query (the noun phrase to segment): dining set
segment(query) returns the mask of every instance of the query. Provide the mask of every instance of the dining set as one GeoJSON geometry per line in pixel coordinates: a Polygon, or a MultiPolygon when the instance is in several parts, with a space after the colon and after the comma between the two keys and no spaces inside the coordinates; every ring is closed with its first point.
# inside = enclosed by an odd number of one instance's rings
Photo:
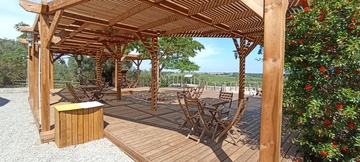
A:
{"type": "Polygon", "coordinates": [[[94,100],[99,101],[103,101],[103,97],[105,96],[107,89],[108,91],[109,83],[107,82],[98,82],[95,84],[82,84],[75,88],[71,83],[66,83],[66,86],[68,90],[74,99],[70,102],[78,103],[79,102],[91,101],[94,100]]]}
{"type": "Polygon", "coordinates": [[[191,127],[188,134],[186,138],[195,140],[198,144],[204,136],[207,136],[214,140],[218,142],[220,138],[226,135],[230,136],[230,137],[236,146],[241,133],[238,132],[237,124],[245,111],[248,100],[247,98],[241,100],[239,105],[235,111],[233,111],[232,104],[233,92],[228,92],[220,91],[218,98],[210,97],[201,98],[202,90],[190,89],[185,90],[177,92],[177,96],[180,107],[184,115],[184,121],[180,124],[179,129],[189,124],[191,127]]]}

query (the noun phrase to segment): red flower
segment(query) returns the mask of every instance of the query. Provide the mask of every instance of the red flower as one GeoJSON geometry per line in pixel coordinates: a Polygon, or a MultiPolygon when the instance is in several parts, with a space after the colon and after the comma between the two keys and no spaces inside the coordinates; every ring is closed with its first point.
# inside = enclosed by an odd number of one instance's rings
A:
{"type": "Polygon", "coordinates": [[[338,68],[336,68],[335,71],[338,75],[339,74],[341,73],[341,70],[338,68]]]}
{"type": "Polygon", "coordinates": [[[310,85],[306,85],[305,88],[307,90],[309,90],[313,87],[310,85]]]}
{"type": "Polygon", "coordinates": [[[319,21],[322,21],[323,20],[323,16],[321,14],[318,18],[319,21]]]}
{"type": "Polygon", "coordinates": [[[341,149],[341,150],[346,151],[347,151],[347,147],[345,146],[344,145],[341,149]]]}
{"type": "Polygon", "coordinates": [[[329,46],[328,49],[330,51],[334,50],[334,47],[333,46],[329,46]]]}
{"type": "Polygon", "coordinates": [[[310,8],[309,7],[305,7],[304,10],[306,12],[310,11],[310,8]]]}
{"type": "Polygon", "coordinates": [[[290,44],[293,45],[295,44],[293,40],[290,40],[290,44]]]}
{"type": "Polygon", "coordinates": [[[349,27],[350,30],[353,30],[355,27],[354,23],[353,25],[352,23],[349,27]]]}
{"type": "Polygon", "coordinates": [[[312,35],[309,33],[307,33],[306,36],[309,37],[312,35]]]}
{"type": "Polygon", "coordinates": [[[300,115],[304,114],[300,111],[297,113],[300,115]]]}
{"type": "Polygon", "coordinates": [[[330,125],[331,123],[331,121],[327,119],[323,122],[327,125],[330,125]]]}
{"type": "Polygon", "coordinates": [[[309,96],[308,95],[307,100],[310,100],[311,98],[311,96],[309,96]]]}
{"type": "Polygon", "coordinates": [[[337,149],[337,145],[333,145],[332,148],[337,149]]]}
{"type": "Polygon", "coordinates": [[[308,1],[306,0],[299,0],[303,3],[306,3],[308,1]]]}
{"type": "Polygon", "coordinates": [[[319,153],[323,156],[327,156],[327,152],[323,150],[319,153]]]}
{"type": "Polygon", "coordinates": [[[303,44],[304,40],[302,39],[301,38],[298,42],[299,44],[303,44]]]}
{"type": "Polygon", "coordinates": [[[339,110],[343,109],[343,105],[341,104],[336,104],[336,108],[339,110]]]}
{"type": "Polygon", "coordinates": [[[294,15],[292,14],[287,17],[289,19],[293,19],[294,17],[294,15]]]}
{"type": "Polygon", "coordinates": [[[360,21],[356,21],[358,22],[355,24],[360,25],[360,21]]]}
{"type": "Polygon", "coordinates": [[[325,69],[324,65],[323,67],[322,65],[319,69],[320,72],[323,72],[325,69]]]}
{"type": "Polygon", "coordinates": [[[310,74],[308,77],[309,80],[312,80],[313,78],[312,74],[311,76],[310,74]]]}
{"type": "Polygon", "coordinates": [[[354,123],[349,123],[348,125],[350,129],[354,129],[354,123]]]}
{"type": "Polygon", "coordinates": [[[326,14],[326,11],[325,10],[321,10],[321,14],[324,15],[326,14]]]}

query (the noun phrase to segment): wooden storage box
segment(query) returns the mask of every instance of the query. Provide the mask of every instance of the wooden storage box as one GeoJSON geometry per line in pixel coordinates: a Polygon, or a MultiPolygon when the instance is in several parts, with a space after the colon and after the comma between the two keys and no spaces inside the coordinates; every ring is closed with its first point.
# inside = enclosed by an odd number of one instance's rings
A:
{"type": "Polygon", "coordinates": [[[103,138],[104,134],[103,111],[103,104],[98,102],[94,101],[92,102],[88,102],[71,104],[55,106],[55,142],[58,148],[66,147],[72,145],[81,144],[90,141],[98,139],[103,138]]]}

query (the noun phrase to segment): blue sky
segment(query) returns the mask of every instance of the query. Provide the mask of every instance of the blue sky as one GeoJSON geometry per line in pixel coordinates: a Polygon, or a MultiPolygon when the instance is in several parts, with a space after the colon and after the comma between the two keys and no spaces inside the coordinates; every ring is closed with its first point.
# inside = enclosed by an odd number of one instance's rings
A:
{"type": "MultiPolygon", "coordinates": [[[[193,61],[200,66],[200,72],[238,72],[239,67],[239,59],[235,60],[233,52],[232,52],[235,48],[233,41],[229,38],[194,38],[198,41],[204,45],[205,49],[198,53],[196,57],[191,59],[193,61]]],[[[4,22],[1,26],[0,34],[0,38],[14,39],[21,34],[14,29],[14,25],[22,21],[32,26],[36,15],[35,14],[27,12],[21,7],[19,5],[19,0],[0,0],[1,3],[0,8],[0,22],[4,22]]],[[[257,55],[258,47],[252,51],[246,59],[246,73],[262,73],[262,61],[256,61],[255,58],[262,58],[262,55],[257,55]]],[[[141,66],[141,69],[149,70],[150,66],[149,61],[144,61],[141,66]]]]}

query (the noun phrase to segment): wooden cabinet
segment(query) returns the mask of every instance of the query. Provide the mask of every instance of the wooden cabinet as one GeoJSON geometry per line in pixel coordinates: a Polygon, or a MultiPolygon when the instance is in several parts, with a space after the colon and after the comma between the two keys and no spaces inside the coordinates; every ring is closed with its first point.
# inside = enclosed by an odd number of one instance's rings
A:
{"type": "Polygon", "coordinates": [[[90,141],[98,139],[103,138],[104,134],[103,109],[103,104],[95,101],[91,101],[93,102],[88,102],[71,104],[55,106],[55,141],[56,145],[60,148],[84,143],[90,141]]]}

